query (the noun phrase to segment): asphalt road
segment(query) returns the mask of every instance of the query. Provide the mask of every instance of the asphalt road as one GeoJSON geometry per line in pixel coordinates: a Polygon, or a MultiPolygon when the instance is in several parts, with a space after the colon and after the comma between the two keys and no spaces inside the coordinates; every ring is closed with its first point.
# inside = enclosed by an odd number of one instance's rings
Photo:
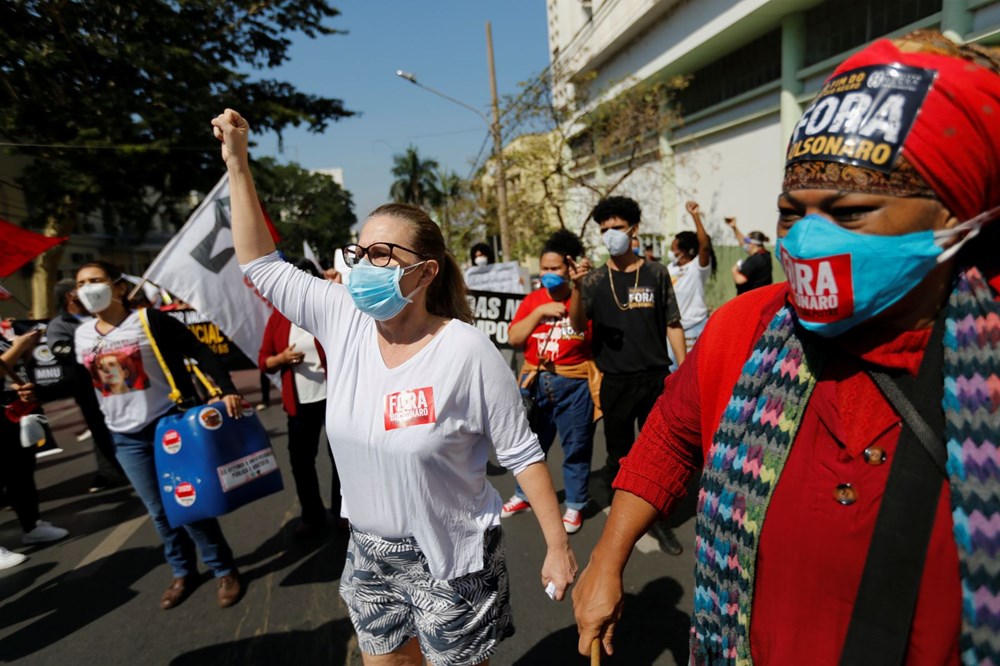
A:
{"type": "MultiPolygon", "coordinates": [[[[346,539],[332,530],[329,538],[303,542],[292,536],[299,517],[288,461],[285,417],[278,403],[260,413],[282,465],[286,489],[220,519],[236,555],[246,594],[236,606],[223,610],[216,607],[214,583],[206,572],[201,585],[180,607],[164,612],[157,603],[170,578],[157,536],[138,499],[128,487],[90,494],[86,493],[95,469],[90,441],[78,443],[74,435],[85,428],[74,406],[64,402],[47,406],[62,452],[40,460],[35,477],[41,493],[43,518],[72,532],[68,540],[40,547],[20,546],[20,529],[12,511],[0,510],[0,544],[30,555],[25,564],[0,572],[0,663],[68,665],[93,664],[250,665],[254,664],[351,665],[362,663],[354,634],[337,586],[346,539]]],[[[616,639],[616,655],[603,663],[637,665],[686,663],[687,631],[692,604],[692,546],[694,538],[691,506],[686,506],[674,517],[685,552],[676,558],[662,553],[650,537],[642,538],[625,574],[627,601],[616,639]]],[[[531,513],[504,520],[516,631],[495,653],[492,664],[548,665],[588,663],[576,653],[577,636],[570,603],[550,602],[538,580],[545,545],[531,513]]],[[[602,506],[595,506],[571,542],[583,566],[606,521],[602,506]]],[[[506,499],[513,489],[513,477],[499,468],[491,469],[491,481],[506,499]]],[[[256,373],[237,373],[237,382],[254,401],[256,373]]],[[[548,461],[561,491],[560,453],[556,445],[548,461]]],[[[606,455],[600,428],[595,446],[595,467],[602,466],[606,455]]],[[[320,480],[328,476],[329,460],[319,455],[320,480]]]]}

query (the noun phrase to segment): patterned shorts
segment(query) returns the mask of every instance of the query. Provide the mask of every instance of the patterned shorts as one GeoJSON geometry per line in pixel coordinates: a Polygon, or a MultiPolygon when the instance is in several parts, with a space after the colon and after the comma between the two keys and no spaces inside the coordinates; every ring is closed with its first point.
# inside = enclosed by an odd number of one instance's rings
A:
{"type": "Polygon", "coordinates": [[[502,531],[500,527],[492,527],[484,534],[484,569],[449,580],[438,580],[429,573],[426,559],[413,538],[386,538],[352,529],[343,573],[340,580],[340,593],[348,607],[363,652],[373,655],[386,654],[398,649],[413,637],[417,637],[425,658],[436,666],[476,664],[488,658],[501,641],[514,633],[509,598],[509,588],[502,531]]]}

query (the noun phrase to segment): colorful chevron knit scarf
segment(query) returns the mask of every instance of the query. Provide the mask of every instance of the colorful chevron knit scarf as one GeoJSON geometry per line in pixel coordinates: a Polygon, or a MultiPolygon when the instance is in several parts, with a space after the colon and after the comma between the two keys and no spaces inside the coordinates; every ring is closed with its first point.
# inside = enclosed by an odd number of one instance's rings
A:
{"type": "MultiPolygon", "coordinates": [[[[758,539],[767,510],[821,368],[822,355],[799,336],[793,312],[786,306],[776,314],[745,364],[706,457],[699,498],[696,531],[695,599],[692,627],[692,664],[752,664],[749,637],[758,539]]],[[[1000,663],[1000,453],[995,439],[1000,435],[1000,310],[979,270],[972,268],[961,273],[949,300],[944,341],[944,409],[955,540],[958,545],[963,596],[962,659],[963,664],[1000,663]]]]}

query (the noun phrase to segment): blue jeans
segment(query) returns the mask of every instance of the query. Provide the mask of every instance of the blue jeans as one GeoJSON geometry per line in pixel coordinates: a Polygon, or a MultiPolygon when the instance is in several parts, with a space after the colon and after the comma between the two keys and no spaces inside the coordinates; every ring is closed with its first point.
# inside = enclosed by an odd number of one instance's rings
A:
{"type": "MultiPolygon", "coordinates": [[[[594,406],[587,379],[573,379],[542,371],[535,377],[536,405],[538,416],[535,426],[542,450],[547,454],[558,430],[564,453],[563,474],[567,507],[579,510],[586,506],[588,499],[588,487],[593,447],[594,424],[593,420],[594,406]]],[[[515,493],[519,498],[525,499],[522,489],[516,484],[515,493]]]]}
{"type": "Polygon", "coordinates": [[[235,573],[236,567],[232,552],[216,519],[199,520],[176,529],[170,526],[162,503],[154,460],[154,444],[156,421],[141,430],[131,433],[111,433],[115,446],[115,454],[126,475],[146,507],[156,530],[164,544],[166,561],[172,568],[174,577],[180,578],[197,573],[195,545],[200,552],[203,560],[217,578],[235,573]]]}

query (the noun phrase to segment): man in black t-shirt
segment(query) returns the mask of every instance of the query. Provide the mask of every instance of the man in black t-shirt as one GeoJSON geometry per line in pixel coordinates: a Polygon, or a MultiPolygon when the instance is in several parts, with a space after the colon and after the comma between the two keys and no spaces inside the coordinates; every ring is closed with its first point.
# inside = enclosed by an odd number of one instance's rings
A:
{"type": "MultiPolygon", "coordinates": [[[[609,485],[619,470],[621,458],[629,452],[636,436],[636,423],[640,429],[662,390],[671,362],[667,349],[668,341],[679,363],[685,358],[686,347],[677,304],[668,270],[663,264],[644,260],[631,251],[632,239],[637,238],[641,212],[636,201],[625,197],[610,197],[599,202],[592,213],[593,220],[600,225],[602,238],[611,256],[605,266],[592,270],[586,258],[577,265],[567,258],[574,287],[570,310],[572,325],[578,330],[585,329],[588,318],[593,324],[593,351],[596,364],[603,374],[600,396],[608,458],[603,477],[609,485]]],[[[680,546],[670,533],[667,545],[659,538],[664,549],[675,554],[680,553],[680,546]]]]}
{"type": "Polygon", "coordinates": [[[747,258],[736,262],[732,269],[732,273],[738,295],[745,293],[753,289],[773,284],[771,254],[763,246],[770,239],[761,232],[755,231],[747,235],[742,234],[736,225],[736,217],[726,217],[725,222],[731,228],[742,248],[748,254],[747,258]]]}

